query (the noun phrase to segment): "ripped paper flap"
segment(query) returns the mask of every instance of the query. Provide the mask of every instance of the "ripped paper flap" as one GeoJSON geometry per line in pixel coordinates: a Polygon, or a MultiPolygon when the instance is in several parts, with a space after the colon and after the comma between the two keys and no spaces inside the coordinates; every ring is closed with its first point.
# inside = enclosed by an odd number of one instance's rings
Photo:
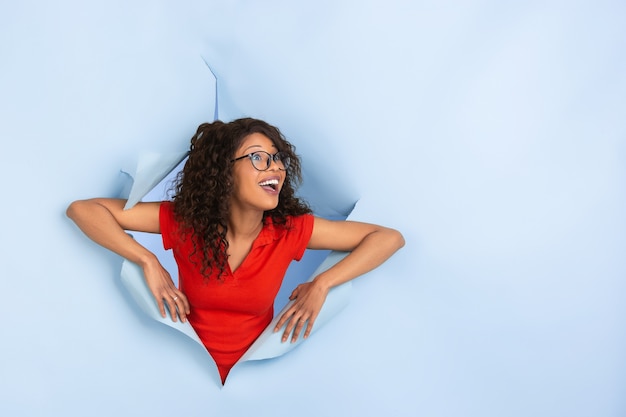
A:
{"type": "MultiPolygon", "coordinates": [[[[124,259],[121,272],[121,280],[136,302],[147,315],[157,321],[178,330],[198,343],[203,345],[200,339],[190,324],[178,321],[173,322],[169,314],[164,319],[160,314],[156,302],[145,281],[141,267],[124,259]]],[[[296,347],[303,341],[302,335],[295,343],[281,342],[282,331],[274,333],[273,329],[280,316],[291,304],[291,301],[274,319],[237,363],[252,360],[259,360],[273,358],[284,354],[296,347]]],[[[331,289],[317,318],[311,334],[313,334],[348,304],[351,287],[351,281],[331,289]]],[[[326,259],[311,276],[309,282],[319,274],[341,260],[348,253],[340,252],[331,252],[326,259]]]]}
{"type": "Polygon", "coordinates": [[[157,185],[169,174],[173,171],[176,166],[188,155],[188,151],[164,154],[152,152],[141,154],[138,158],[135,168],[123,171],[133,178],[133,183],[124,209],[128,209],[132,207],[137,203],[157,185]]]}

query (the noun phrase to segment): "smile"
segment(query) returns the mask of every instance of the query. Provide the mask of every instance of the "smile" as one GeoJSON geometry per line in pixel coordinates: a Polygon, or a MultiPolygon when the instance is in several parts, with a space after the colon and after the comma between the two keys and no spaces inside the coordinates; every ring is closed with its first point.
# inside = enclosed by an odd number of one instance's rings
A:
{"type": "Polygon", "coordinates": [[[269,179],[259,183],[260,186],[265,189],[269,191],[276,191],[279,183],[278,179],[272,178],[274,179],[269,179]]]}

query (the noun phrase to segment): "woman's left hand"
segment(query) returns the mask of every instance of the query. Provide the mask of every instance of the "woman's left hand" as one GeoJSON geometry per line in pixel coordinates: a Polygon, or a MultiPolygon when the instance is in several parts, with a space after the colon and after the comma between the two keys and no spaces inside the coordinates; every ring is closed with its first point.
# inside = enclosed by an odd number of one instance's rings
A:
{"type": "Polygon", "coordinates": [[[322,307],[328,293],[328,289],[324,287],[319,282],[313,281],[304,283],[297,286],[289,297],[290,300],[295,300],[289,309],[282,315],[273,331],[277,333],[286,322],[287,324],[282,337],[282,342],[286,342],[293,330],[291,340],[292,343],[297,340],[306,322],[306,328],[303,337],[307,338],[312,330],[314,323],[322,307]]]}

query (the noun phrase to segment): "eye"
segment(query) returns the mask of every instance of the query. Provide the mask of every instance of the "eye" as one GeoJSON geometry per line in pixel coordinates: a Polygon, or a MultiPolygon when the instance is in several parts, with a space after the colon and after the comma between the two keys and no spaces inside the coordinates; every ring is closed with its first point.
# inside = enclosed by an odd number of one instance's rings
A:
{"type": "Polygon", "coordinates": [[[263,161],[263,155],[257,152],[250,154],[251,161],[263,161]]]}
{"type": "Polygon", "coordinates": [[[274,160],[283,164],[284,167],[287,167],[289,165],[290,159],[289,155],[286,153],[282,152],[278,152],[274,157],[274,160]]]}

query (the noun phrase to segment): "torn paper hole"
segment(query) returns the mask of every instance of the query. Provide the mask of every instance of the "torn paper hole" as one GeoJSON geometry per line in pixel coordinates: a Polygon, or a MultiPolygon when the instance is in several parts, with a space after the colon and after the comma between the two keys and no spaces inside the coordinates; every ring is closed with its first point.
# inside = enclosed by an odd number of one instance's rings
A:
{"type": "MultiPolygon", "coordinates": [[[[189,152],[177,152],[168,154],[147,153],[139,157],[136,170],[125,170],[133,181],[126,208],[131,207],[149,194],[164,195],[168,183],[176,174],[175,170],[187,156],[189,152]]],[[[190,324],[172,320],[170,316],[163,318],[158,309],[157,304],[146,284],[140,267],[128,261],[123,261],[121,276],[122,282],[138,305],[151,318],[181,332],[202,346],[203,344],[190,324]]],[[[237,363],[236,365],[245,361],[269,359],[283,355],[298,346],[305,340],[301,337],[294,343],[282,343],[282,331],[274,333],[273,329],[282,313],[293,303],[289,301],[237,363]]],[[[348,304],[351,285],[350,281],[331,290],[317,318],[311,336],[348,304]]],[[[309,281],[342,259],[347,253],[330,252],[326,258],[309,277],[309,281]]],[[[150,250],[156,253],[163,252],[162,247],[153,247],[161,242],[141,242],[141,234],[137,233],[136,238],[150,250]]],[[[295,289],[293,277],[289,277],[289,270],[285,280],[295,289]]],[[[320,199],[315,206],[324,208],[328,202],[320,199]]],[[[167,267],[176,282],[174,266],[167,267]]],[[[351,211],[356,203],[347,203],[351,211]]],[[[299,263],[306,263],[306,254],[299,263]]],[[[304,282],[304,279],[296,277],[298,283],[304,282]]],[[[340,217],[347,218],[349,213],[340,217]]],[[[165,256],[171,255],[168,251],[165,256]]]]}

